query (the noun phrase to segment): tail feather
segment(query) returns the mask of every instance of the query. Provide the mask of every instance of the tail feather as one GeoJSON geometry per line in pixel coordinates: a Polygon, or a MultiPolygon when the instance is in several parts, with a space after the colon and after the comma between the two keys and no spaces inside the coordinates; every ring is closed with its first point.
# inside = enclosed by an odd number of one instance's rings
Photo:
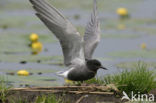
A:
{"type": "Polygon", "coordinates": [[[61,75],[65,72],[63,71],[60,71],[56,72],[56,75],[61,76],[63,76],[61,75]]]}
{"type": "Polygon", "coordinates": [[[56,75],[66,78],[67,78],[68,72],[69,71],[59,71],[55,73],[57,74],[56,75]]]}
{"type": "Polygon", "coordinates": [[[75,68],[70,68],[69,70],[65,71],[60,71],[56,72],[57,75],[65,78],[68,78],[68,75],[70,71],[74,69],[75,68]]]}

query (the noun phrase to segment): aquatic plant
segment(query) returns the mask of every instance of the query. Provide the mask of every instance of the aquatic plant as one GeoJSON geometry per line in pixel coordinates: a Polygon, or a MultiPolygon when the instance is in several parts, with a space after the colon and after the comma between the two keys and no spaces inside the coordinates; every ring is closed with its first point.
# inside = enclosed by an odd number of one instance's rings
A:
{"type": "Polygon", "coordinates": [[[97,77],[98,78],[93,78],[84,82],[87,84],[96,84],[103,85],[104,83],[102,80],[97,77]]]}
{"type": "Polygon", "coordinates": [[[35,103],[62,103],[61,100],[58,100],[55,95],[51,95],[45,96],[47,95],[41,95],[43,96],[38,96],[36,99],[35,103]]]}
{"type": "Polygon", "coordinates": [[[125,24],[119,24],[118,27],[119,30],[124,30],[126,28],[125,24]]]}
{"type": "Polygon", "coordinates": [[[18,73],[17,74],[20,76],[29,76],[29,72],[26,70],[20,70],[16,72],[18,73]]]}
{"type": "Polygon", "coordinates": [[[0,103],[5,103],[5,102],[7,99],[8,92],[10,88],[11,87],[8,87],[6,82],[4,78],[2,77],[0,77],[0,103]]]}
{"type": "Polygon", "coordinates": [[[141,94],[145,93],[149,93],[151,90],[156,88],[156,83],[155,79],[156,75],[155,75],[154,71],[148,69],[147,65],[143,62],[138,62],[138,63],[135,68],[129,71],[128,70],[124,70],[121,74],[109,75],[105,77],[100,81],[107,84],[114,84],[118,86],[118,88],[121,92],[124,91],[129,95],[133,90],[134,93],[138,93],[139,92],[141,94]]]}
{"type": "Polygon", "coordinates": [[[120,19],[124,19],[129,18],[129,14],[127,9],[125,8],[118,8],[116,12],[117,12],[117,13],[120,17],[120,19]]]}
{"type": "Polygon", "coordinates": [[[128,15],[128,12],[126,8],[118,8],[116,12],[117,12],[117,14],[124,16],[128,15]]]}
{"type": "Polygon", "coordinates": [[[33,33],[31,34],[30,34],[29,38],[31,42],[35,42],[38,41],[39,37],[38,34],[34,33],[33,33]]]}
{"type": "Polygon", "coordinates": [[[35,55],[42,51],[43,46],[41,42],[37,41],[39,40],[39,38],[38,34],[34,33],[30,34],[29,38],[31,42],[30,47],[31,45],[32,53],[33,54],[35,55]]]}
{"type": "Polygon", "coordinates": [[[37,54],[41,52],[43,48],[43,46],[41,42],[37,41],[38,42],[32,42],[31,46],[32,50],[32,54],[37,54]]]}
{"type": "MultiPolygon", "coordinates": [[[[137,62],[136,61],[133,61],[129,62],[122,62],[118,64],[116,64],[116,67],[122,69],[133,69],[137,64],[137,62]]],[[[146,62],[146,65],[150,68],[156,68],[156,62],[147,61],[143,61],[145,64],[146,62]]]]}
{"type": "Polygon", "coordinates": [[[141,49],[146,49],[147,47],[146,43],[143,43],[140,45],[141,49]]]}
{"type": "Polygon", "coordinates": [[[108,55],[113,57],[114,58],[118,57],[123,58],[130,58],[128,59],[133,58],[141,58],[139,57],[144,58],[156,58],[156,57],[155,53],[156,49],[152,49],[148,50],[144,49],[146,50],[128,50],[126,51],[127,50],[123,51],[113,52],[115,51],[108,53],[108,55]]]}
{"type": "Polygon", "coordinates": [[[147,63],[142,62],[138,62],[137,65],[136,65],[130,70],[127,69],[122,71],[121,73],[112,75],[108,75],[103,77],[99,77],[91,79],[92,80],[85,81],[85,83],[90,84],[97,84],[102,85],[115,84],[121,92],[124,91],[129,95],[130,95],[133,90],[133,92],[134,94],[139,92],[141,94],[149,93],[151,90],[156,88],[156,83],[155,79],[156,75],[153,70],[149,70],[147,65],[145,64],[147,63]]]}
{"type": "Polygon", "coordinates": [[[11,103],[28,103],[28,101],[19,97],[18,100],[10,100],[11,103]]]}

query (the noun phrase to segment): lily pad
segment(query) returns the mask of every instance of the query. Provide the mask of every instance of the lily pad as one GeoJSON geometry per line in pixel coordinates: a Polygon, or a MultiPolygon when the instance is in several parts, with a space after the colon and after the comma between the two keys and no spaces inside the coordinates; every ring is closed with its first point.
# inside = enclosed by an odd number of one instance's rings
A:
{"type": "MultiPolygon", "coordinates": [[[[137,61],[134,61],[130,62],[122,62],[118,64],[116,64],[117,68],[127,69],[131,69],[135,67],[137,64],[138,66],[138,62],[137,61]]],[[[144,62],[146,61],[142,62],[147,65],[148,68],[156,68],[156,62],[144,62]]]]}
{"type": "Polygon", "coordinates": [[[25,85],[36,86],[54,86],[58,85],[57,80],[56,82],[57,79],[56,78],[51,76],[52,77],[46,76],[33,75],[29,76],[20,76],[14,75],[16,76],[9,76],[11,75],[7,76],[7,80],[10,81],[14,81],[14,83],[12,83],[14,86],[19,87],[21,83],[22,84],[24,85],[27,84],[25,85]],[[54,81],[48,82],[50,81],[46,81],[46,79],[52,80],[54,81]]]}
{"type": "Polygon", "coordinates": [[[149,50],[138,50],[126,51],[112,52],[111,52],[107,54],[113,57],[117,57],[116,58],[118,57],[123,58],[156,58],[155,51],[156,53],[156,49],[153,49],[149,50]]]}

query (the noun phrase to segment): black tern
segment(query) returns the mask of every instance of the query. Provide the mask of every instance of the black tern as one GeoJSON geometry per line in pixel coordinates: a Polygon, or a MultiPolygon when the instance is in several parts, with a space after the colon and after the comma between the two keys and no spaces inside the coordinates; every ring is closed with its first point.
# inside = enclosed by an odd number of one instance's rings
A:
{"type": "Polygon", "coordinates": [[[31,0],[29,1],[33,4],[33,8],[36,10],[36,14],[39,18],[49,29],[56,37],[59,41],[62,48],[64,59],[64,64],[69,68],[67,71],[63,71],[56,73],[60,76],[62,76],[67,79],[75,81],[82,81],[90,79],[94,77],[95,77],[96,74],[98,69],[101,68],[107,70],[106,68],[101,65],[100,61],[96,60],[97,59],[92,59],[92,55],[100,40],[100,23],[97,17],[97,5],[96,0],[93,1],[93,13],[91,14],[91,18],[86,27],[85,34],[83,38],[78,31],[76,29],[71,23],[71,22],[66,19],[56,8],[51,5],[49,5],[46,1],[42,0],[31,0]]]}

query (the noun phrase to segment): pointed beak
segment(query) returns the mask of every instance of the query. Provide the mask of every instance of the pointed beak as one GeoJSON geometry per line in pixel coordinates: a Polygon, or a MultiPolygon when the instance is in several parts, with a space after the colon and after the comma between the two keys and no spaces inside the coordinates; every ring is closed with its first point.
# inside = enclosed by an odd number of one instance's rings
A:
{"type": "Polygon", "coordinates": [[[108,69],[102,66],[100,68],[107,70],[108,70],[108,69]]]}

